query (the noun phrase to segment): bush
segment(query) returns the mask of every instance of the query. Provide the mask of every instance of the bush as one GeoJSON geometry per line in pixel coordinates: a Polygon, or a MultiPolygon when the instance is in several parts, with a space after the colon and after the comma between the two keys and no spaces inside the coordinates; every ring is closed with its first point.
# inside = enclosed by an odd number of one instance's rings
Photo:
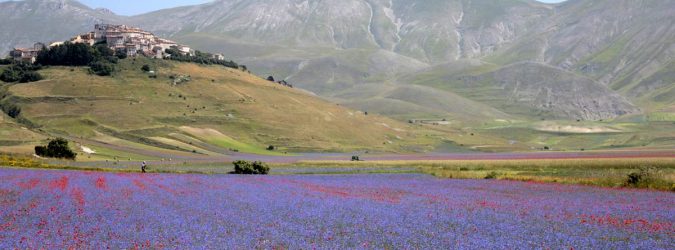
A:
{"type": "Polygon", "coordinates": [[[68,141],[62,138],[58,138],[50,141],[47,146],[36,146],[35,151],[36,155],[43,157],[75,160],[77,154],[70,149],[68,145],[68,141]]]}
{"type": "Polygon", "coordinates": [[[147,72],[151,71],[150,66],[146,64],[142,66],[141,69],[142,71],[147,72]]]}
{"type": "Polygon", "coordinates": [[[116,55],[118,59],[126,59],[127,57],[126,51],[125,51],[121,49],[120,49],[116,51],[115,55],[116,55]]]}
{"type": "Polygon", "coordinates": [[[99,76],[111,76],[114,71],[115,70],[114,65],[111,64],[103,61],[98,61],[91,64],[90,65],[90,72],[99,76]]]}
{"type": "Polygon", "coordinates": [[[644,167],[640,167],[637,172],[633,172],[627,175],[627,177],[625,181],[624,186],[631,187],[647,187],[652,183],[656,181],[657,174],[655,168],[644,167]]]}
{"type": "Polygon", "coordinates": [[[269,173],[270,168],[265,163],[257,161],[253,162],[240,160],[238,161],[233,162],[235,169],[234,174],[255,175],[265,175],[269,173]]]}
{"type": "Polygon", "coordinates": [[[14,118],[18,118],[21,112],[21,108],[15,104],[13,103],[5,103],[1,108],[9,117],[14,118]]]}
{"type": "Polygon", "coordinates": [[[4,70],[3,71],[0,75],[0,80],[4,82],[16,82],[20,80],[21,78],[21,72],[16,70],[12,67],[11,67],[4,70]]]}
{"type": "Polygon", "coordinates": [[[275,150],[275,146],[271,145],[270,144],[267,148],[268,151],[274,151],[275,150]]]}
{"type": "Polygon", "coordinates": [[[3,58],[5,59],[0,59],[0,65],[9,65],[13,63],[13,59],[9,58],[3,58]]]}
{"type": "Polygon", "coordinates": [[[354,155],[354,156],[351,157],[351,161],[361,161],[359,156],[354,155]]]}
{"type": "Polygon", "coordinates": [[[43,79],[42,75],[34,71],[28,71],[24,73],[19,81],[21,83],[33,82],[42,80],[43,79]]]}
{"type": "Polygon", "coordinates": [[[496,179],[498,177],[498,173],[494,171],[493,171],[489,173],[488,173],[485,178],[486,179],[496,179]]]}
{"type": "Polygon", "coordinates": [[[29,82],[38,81],[43,79],[41,75],[34,71],[41,69],[41,65],[37,65],[22,63],[17,63],[5,69],[0,75],[0,80],[7,82],[19,82],[24,83],[29,82]]]}

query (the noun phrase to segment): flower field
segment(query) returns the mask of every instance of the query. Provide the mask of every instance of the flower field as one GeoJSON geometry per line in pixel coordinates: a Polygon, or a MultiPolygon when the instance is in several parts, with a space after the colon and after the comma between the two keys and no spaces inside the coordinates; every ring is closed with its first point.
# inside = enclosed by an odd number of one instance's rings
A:
{"type": "Polygon", "coordinates": [[[215,175],[128,174],[91,172],[0,169],[0,249],[106,249],[175,249],[198,248],[241,249],[259,248],[268,249],[343,249],[347,248],[444,249],[470,248],[489,249],[573,248],[578,249],[675,249],[675,193],[663,192],[488,180],[450,180],[415,174],[367,175],[239,176],[215,175]]]}

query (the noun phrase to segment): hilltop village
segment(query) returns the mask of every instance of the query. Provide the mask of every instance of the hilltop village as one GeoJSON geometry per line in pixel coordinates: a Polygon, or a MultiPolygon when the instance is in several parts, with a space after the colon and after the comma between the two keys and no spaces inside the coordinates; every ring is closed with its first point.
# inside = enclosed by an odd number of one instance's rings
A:
{"type": "MultiPolygon", "coordinates": [[[[53,42],[48,45],[40,42],[34,44],[33,48],[14,48],[9,54],[8,61],[13,61],[18,65],[0,73],[0,80],[6,82],[28,82],[43,79],[36,71],[44,65],[89,66],[92,73],[102,76],[112,75],[118,58],[134,57],[141,56],[158,59],[164,59],[210,65],[214,64],[249,72],[245,65],[239,65],[233,61],[227,61],[222,54],[204,53],[173,41],[155,36],[153,33],[132,26],[113,24],[96,24],[93,31],[73,37],[67,41],[53,42]],[[77,45],[99,50],[97,55],[91,55],[91,51],[76,49],[77,45]],[[32,67],[28,65],[38,64],[32,67]]],[[[275,81],[273,76],[269,76],[267,80],[283,86],[293,88],[286,80],[275,81]]]]}
{"type": "MultiPolygon", "coordinates": [[[[169,49],[177,51],[184,55],[194,56],[196,51],[187,46],[182,45],[170,40],[161,38],[156,36],[152,33],[138,28],[124,25],[108,24],[96,24],[93,31],[84,34],[78,35],[64,42],[53,42],[48,45],[41,43],[37,43],[31,48],[16,48],[10,52],[10,57],[15,61],[34,63],[40,51],[47,48],[52,48],[66,43],[79,44],[86,44],[90,46],[97,44],[105,44],[117,54],[124,54],[129,57],[134,57],[138,55],[162,59],[168,56],[166,52],[169,49]]],[[[217,60],[225,60],[223,54],[215,54],[210,56],[217,60]]]]}

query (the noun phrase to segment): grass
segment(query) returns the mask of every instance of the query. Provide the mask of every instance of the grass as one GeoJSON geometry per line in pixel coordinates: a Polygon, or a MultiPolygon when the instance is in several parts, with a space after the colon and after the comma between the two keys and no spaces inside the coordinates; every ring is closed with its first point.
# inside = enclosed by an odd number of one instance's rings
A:
{"type": "Polygon", "coordinates": [[[380,168],[415,167],[426,173],[443,178],[472,179],[483,179],[487,177],[494,179],[559,183],[589,185],[608,187],[633,187],[663,190],[675,191],[675,159],[669,158],[649,158],[647,159],[584,159],[562,160],[496,160],[492,161],[484,160],[432,161],[395,161],[353,162],[323,161],[312,161],[302,162],[294,165],[301,167],[357,167],[380,168]],[[649,169],[649,176],[636,185],[627,183],[628,174],[644,172],[644,169],[649,169]]]}
{"type": "MultiPolygon", "coordinates": [[[[609,159],[535,160],[456,160],[434,161],[366,161],[356,162],[334,161],[308,161],[286,164],[270,164],[273,174],[281,175],[292,174],[368,174],[391,173],[426,173],[442,178],[467,179],[490,179],[587,185],[617,188],[638,188],[671,191],[675,191],[675,158],[609,159]]],[[[1,155],[0,166],[19,168],[30,168],[120,172],[141,172],[137,165],[122,163],[105,164],[97,163],[79,166],[69,166],[68,162],[51,163],[47,161],[20,155],[1,155]]],[[[175,162],[171,164],[157,165],[150,165],[149,172],[158,173],[226,174],[232,170],[231,164],[175,162]]]]}
{"type": "Polygon", "coordinates": [[[255,154],[278,155],[282,152],[295,152],[322,151],[345,152],[368,149],[372,152],[399,152],[411,145],[424,145],[432,143],[433,139],[419,140],[417,136],[421,132],[405,123],[376,115],[353,115],[356,111],[333,104],[299,90],[280,86],[242,71],[218,66],[210,66],[138,58],[122,60],[119,65],[120,70],[111,77],[101,77],[88,74],[85,67],[50,67],[40,71],[46,79],[39,82],[9,86],[8,93],[22,109],[22,116],[42,129],[45,135],[64,135],[97,141],[100,133],[137,144],[142,144],[159,151],[166,149],[176,150],[175,144],[188,151],[209,152],[208,148],[185,147],[182,143],[189,143],[174,134],[194,137],[200,141],[217,147],[255,154]],[[179,129],[186,127],[218,131],[219,136],[206,138],[193,135],[179,129]],[[171,75],[190,75],[192,80],[186,84],[171,85],[171,75]],[[140,68],[146,63],[157,71],[157,79],[150,78],[140,68]],[[394,144],[385,143],[387,138],[400,137],[404,139],[394,144]],[[179,142],[157,141],[150,138],[168,138],[179,142]],[[278,152],[270,152],[264,149],[269,145],[274,145],[278,152]],[[382,123],[390,124],[391,128],[383,127],[382,123]]]}

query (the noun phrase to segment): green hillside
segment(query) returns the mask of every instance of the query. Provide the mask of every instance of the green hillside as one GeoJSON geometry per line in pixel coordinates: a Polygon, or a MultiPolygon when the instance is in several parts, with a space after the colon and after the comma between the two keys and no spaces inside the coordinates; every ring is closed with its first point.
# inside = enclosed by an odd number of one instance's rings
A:
{"type": "MultiPolygon", "coordinates": [[[[392,152],[430,149],[436,140],[424,137],[418,128],[380,116],[349,109],[322,100],[301,90],[282,86],[242,71],[218,66],[202,66],[194,64],[137,58],[122,60],[112,78],[89,75],[87,67],[51,67],[39,71],[46,79],[38,82],[2,86],[5,93],[4,103],[13,103],[21,107],[20,124],[7,117],[3,117],[2,151],[8,148],[22,144],[30,145],[49,136],[65,136],[99,150],[133,151],[137,154],[166,155],[224,155],[232,151],[273,155],[288,152],[309,152],[318,151],[347,152],[361,150],[392,152]],[[25,131],[18,143],[4,134],[25,131]],[[156,79],[141,70],[141,65],[149,64],[155,73],[156,79]],[[275,151],[265,150],[270,144],[276,147],[275,151]],[[185,82],[174,84],[178,79],[191,79],[185,82]]],[[[23,146],[24,153],[33,149],[28,146],[23,146]]]]}

